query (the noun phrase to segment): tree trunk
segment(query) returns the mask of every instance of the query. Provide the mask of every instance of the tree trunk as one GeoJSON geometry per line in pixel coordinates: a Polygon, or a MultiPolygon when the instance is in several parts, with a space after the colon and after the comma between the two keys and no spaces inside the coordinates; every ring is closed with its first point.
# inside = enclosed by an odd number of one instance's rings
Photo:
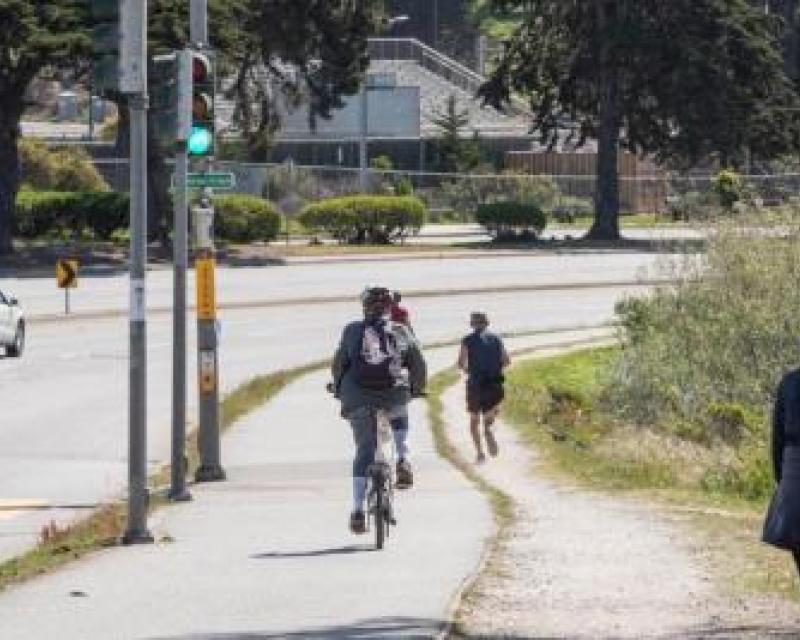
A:
{"type": "MultiPolygon", "coordinates": [[[[148,192],[147,199],[148,221],[148,241],[158,241],[165,247],[168,243],[168,222],[171,211],[171,201],[169,197],[170,173],[165,161],[164,152],[160,144],[153,135],[154,128],[152,125],[149,111],[148,116],[148,167],[147,174],[148,192]]],[[[130,154],[130,114],[126,101],[121,98],[118,102],[118,128],[115,147],[117,158],[128,158],[130,154]]]]}
{"type": "MultiPolygon", "coordinates": [[[[10,255],[13,251],[13,235],[16,200],[20,181],[20,169],[18,153],[19,128],[17,118],[0,119],[0,255],[10,255]]],[[[9,111],[14,111],[12,107],[9,111]]]]}
{"type": "Polygon", "coordinates": [[[130,113],[129,108],[125,99],[122,98],[116,102],[118,111],[117,131],[115,145],[115,153],[117,158],[128,158],[130,153],[130,113]]]}
{"type": "MultiPolygon", "coordinates": [[[[618,75],[613,57],[609,49],[608,39],[604,38],[605,45],[600,57],[600,67],[601,89],[599,97],[595,209],[595,220],[587,236],[591,239],[604,240],[616,240],[620,238],[619,227],[619,178],[618,161],[620,130],[618,75]]],[[[607,7],[604,0],[597,2],[598,29],[602,38],[608,22],[607,7]]]]}

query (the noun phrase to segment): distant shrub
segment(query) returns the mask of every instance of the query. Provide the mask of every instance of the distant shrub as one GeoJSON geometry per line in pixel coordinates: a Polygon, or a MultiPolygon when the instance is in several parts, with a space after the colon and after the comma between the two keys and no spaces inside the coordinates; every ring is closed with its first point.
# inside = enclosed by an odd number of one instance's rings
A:
{"type": "Polygon", "coordinates": [[[234,242],[270,241],[275,239],[280,231],[281,217],[270,202],[256,196],[242,195],[217,195],[213,201],[216,210],[215,219],[215,234],[218,239],[234,242]]]}
{"type": "Polygon", "coordinates": [[[731,169],[724,169],[717,173],[713,180],[713,188],[720,205],[727,211],[733,211],[735,205],[744,198],[745,190],[742,178],[737,172],[731,169]]]}
{"type": "Polygon", "coordinates": [[[476,221],[484,227],[496,240],[501,241],[519,239],[536,239],[546,226],[546,215],[536,204],[520,202],[494,202],[480,205],[477,210],[476,221]]]}
{"type": "Polygon", "coordinates": [[[41,141],[26,138],[20,141],[19,152],[23,183],[29,188],[56,191],[77,191],[98,192],[110,190],[108,185],[94,165],[86,151],[78,147],[58,148],[52,149],[41,141]]]}
{"type": "Polygon", "coordinates": [[[109,239],[115,230],[128,226],[129,202],[127,194],[112,192],[66,192],[44,191],[22,191],[18,194],[16,206],[16,235],[30,238],[55,234],[60,237],[70,236],[77,237],[91,237],[99,239],[109,239]]]}
{"type": "Polygon", "coordinates": [[[566,223],[571,223],[580,218],[589,217],[594,214],[594,205],[591,199],[568,196],[561,196],[555,205],[552,210],[552,217],[559,222],[566,223]]]}
{"type": "Polygon", "coordinates": [[[409,196],[357,195],[327,199],[307,206],[299,215],[299,222],[308,229],[325,232],[342,242],[357,244],[371,243],[376,244],[385,244],[404,237],[410,233],[421,228],[426,216],[426,207],[419,199],[409,196]]]}

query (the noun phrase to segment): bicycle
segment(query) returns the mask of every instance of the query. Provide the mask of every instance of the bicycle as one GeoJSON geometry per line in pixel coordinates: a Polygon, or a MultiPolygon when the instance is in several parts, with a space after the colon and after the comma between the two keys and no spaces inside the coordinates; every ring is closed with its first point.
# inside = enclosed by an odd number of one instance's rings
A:
{"type": "Polygon", "coordinates": [[[374,523],[375,539],[376,548],[382,551],[391,526],[396,526],[393,503],[394,493],[394,441],[389,414],[385,410],[377,409],[376,414],[377,427],[375,460],[367,469],[367,478],[368,484],[367,495],[368,531],[370,526],[370,522],[374,523]],[[390,453],[386,455],[388,448],[390,453]]]}
{"type": "MultiPolygon", "coordinates": [[[[375,414],[377,425],[375,458],[373,462],[367,469],[367,530],[370,531],[370,522],[374,523],[376,549],[382,550],[389,533],[389,527],[396,525],[393,506],[394,486],[394,440],[391,424],[391,419],[387,411],[380,409],[375,409],[375,414]],[[391,450],[386,456],[387,442],[391,450]]],[[[326,383],[326,390],[335,396],[334,383],[326,383]]]]}

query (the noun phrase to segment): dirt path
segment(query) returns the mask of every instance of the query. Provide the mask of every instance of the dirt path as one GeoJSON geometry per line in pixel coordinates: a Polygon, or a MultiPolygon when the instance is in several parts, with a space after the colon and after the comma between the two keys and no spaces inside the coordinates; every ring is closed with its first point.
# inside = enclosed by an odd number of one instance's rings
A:
{"type": "MultiPolygon", "coordinates": [[[[531,449],[519,441],[514,431],[501,424],[497,429],[500,457],[477,467],[486,480],[512,497],[516,505],[516,517],[462,604],[456,638],[656,638],[660,639],[711,638],[800,638],[800,609],[780,600],[724,596],[712,579],[690,530],[673,521],[656,508],[631,499],[612,497],[571,487],[537,473],[537,457],[531,449]]],[[[444,397],[451,438],[468,460],[473,460],[460,384],[444,397]]]]}

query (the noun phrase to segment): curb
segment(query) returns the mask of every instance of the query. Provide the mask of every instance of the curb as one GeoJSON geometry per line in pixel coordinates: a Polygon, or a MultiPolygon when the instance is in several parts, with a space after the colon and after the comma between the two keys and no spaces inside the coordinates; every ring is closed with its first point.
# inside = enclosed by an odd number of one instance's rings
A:
{"type": "MultiPolygon", "coordinates": [[[[489,294],[598,290],[613,288],[630,288],[663,286],[677,283],[672,279],[644,279],[636,281],[616,281],[582,282],[524,285],[490,286],[436,290],[414,290],[404,292],[404,299],[417,299],[489,294]]],[[[275,308],[297,306],[315,306],[356,301],[356,295],[338,295],[336,296],[289,298],[282,299],[242,301],[219,304],[217,308],[222,311],[275,308]]],[[[104,310],[72,313],[68,316],[57,314],[44,314],[27,316],[26,321],[33,324],[58,323],[123,318],[128,316],[128,309],[108,309],[104,310]]],[[[170,314],[173,307],[153,307],[148,310],[148,316],[170,314]]],[[[196,311],[195,305],[188,305],[188,311],[196,311]]]]}

